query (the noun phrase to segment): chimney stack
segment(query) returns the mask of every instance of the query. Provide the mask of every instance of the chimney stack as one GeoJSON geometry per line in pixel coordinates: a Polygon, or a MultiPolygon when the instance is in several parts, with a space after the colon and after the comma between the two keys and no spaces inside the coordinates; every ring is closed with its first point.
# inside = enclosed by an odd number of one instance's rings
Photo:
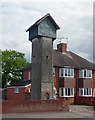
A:
{"type": "Polygon", "coordinates": [[[58,51],[66,54],[67,52],[67,43],[61,43],[57,45],[57,49],[58,51]]]}

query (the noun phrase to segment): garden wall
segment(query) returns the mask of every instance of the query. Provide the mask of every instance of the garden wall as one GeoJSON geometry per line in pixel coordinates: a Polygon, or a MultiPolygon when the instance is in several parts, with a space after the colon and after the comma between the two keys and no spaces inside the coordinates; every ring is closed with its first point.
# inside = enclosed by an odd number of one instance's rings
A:
{"type": "Polygon", "coordinates": [[[2,113],[19,113],[32,112],[36,112],[51,111],[69,111],[69,107],[67,102],[66,104],[66,100],[65,102],[61,100],[38,100],[32,101],[34,100],[18,100],[20,101],[14,100],[5,100],[7,101],[2,101],[2,113]]]}
{"type": "Polygon", "coordinates": [[[75,104],[86,105],[91,105],[93,102],[93,97],[85,97],[81,96],[83,97],[77,96],[75,98],[75,104]]]}

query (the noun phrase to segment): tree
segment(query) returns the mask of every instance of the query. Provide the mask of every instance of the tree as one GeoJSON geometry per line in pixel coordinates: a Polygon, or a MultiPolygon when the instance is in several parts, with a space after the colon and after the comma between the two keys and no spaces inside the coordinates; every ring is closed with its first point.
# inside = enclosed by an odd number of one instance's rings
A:
{"type": "Polygon", "coordinates": [[[26,66],[30,63],[28,62],[27,62],[25,58],[25,54],[23,53],[18,52],[14,50],[4,50],[6,51],[2,51],[2,86],[3,88],[7,87],[7,82],[11,82],[9,83],[11,84],[17,81],[21,80],[21,75],[22,75],[20,70],[25,66],[26,66]]]}

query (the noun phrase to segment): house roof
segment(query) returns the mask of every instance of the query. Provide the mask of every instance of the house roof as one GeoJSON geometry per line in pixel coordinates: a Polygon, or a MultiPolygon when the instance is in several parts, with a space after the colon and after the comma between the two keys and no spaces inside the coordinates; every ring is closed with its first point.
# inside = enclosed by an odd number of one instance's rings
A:
{"type": "Polygon", "coordinates": [[[53,66],[62,67],[66,67],[67,66],[78,69],[92,69],[92,70],[95,68],[95,64],[92,63],[87,60],[72,52],[71,51],[67,51],[67,53],[66,54],[62,54],[62,53],[56,50],[54,50],[53,53],[53,66]]]}
{"type": "Polygon", "coordinates": [[[19,86],[23,86],[31,84],[31,80],[20,80],[22,81],[18,81],[14,83],[7,87],[12,87],[19,86]]]}
{"type": "Polygon", "coordinates": [[[54,20],[48,12],[46,15],[37,21],[31,26],[26,30],[26,32],[30,30],[32,28],[40,24],[45,18],[49,17],[49,18],[56,28],[56,29],[60,29],[60,28],[54,20]]]}
{"type": "MultiPolygon", "coordinates": [[[[71,51],[67,51],[67,53],[65,54],[62,53],[57,50],[53,50],[53,66],[56,67],[67,67],[65,66],[78,69],[88,69],[95,70],[95,64],[92,63],[87,60],[72,52],[71,51]]],[[[24,70],[31,69],[31,64],[29,64],[29,65],[23,68],[22,71],[24,70]]]]}
{"type": "Polygon", "coordinates": [[[31,64],[29,64],[29,65],[24,67],[24,68],[21,69],[21,71],[26,70],[31,68],[31,64]]]}

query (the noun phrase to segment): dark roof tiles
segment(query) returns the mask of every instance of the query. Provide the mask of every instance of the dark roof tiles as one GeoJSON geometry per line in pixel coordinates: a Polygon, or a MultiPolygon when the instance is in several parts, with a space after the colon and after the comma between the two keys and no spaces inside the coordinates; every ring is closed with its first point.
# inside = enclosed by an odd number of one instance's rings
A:
{"type": "MultiPolygon", "coordinates": [[[[72,68],[81,69],[93,69],[91,70],[95,69],[95,64],[92,63],[85,59],[74,53],[70,51],[66,51],[68,52],[65,54],[62,53],[57,50],[53,50],[53,66],[56,67],[66,67],[67,66],[72,68]]],[[[27,66],[22,69],[22,71],[27,69],[31,69],[31,64],[27,66]]]]}
{"type": "Polygon", "coordinates": [[[18,86],[24,86],[30,84],[31,84],[31,80],[21,80],[19,81],[18,81],[10,85],[9,87],[18,86]]]}
{"type": "Polygon", "coordinates": [[[29,64],[29,65],[24,67],[24,68],[21,69],[21,71],[26,70],[31,68],[31,64],[29,64]]]}
{"type": "Polygon", "coordinates": [[[49,17],[54,25],[55,25],[56,29],[60,29],[60,28],[56,23],[49,13],[46,14],[46,15],[37,21],[31,26],[26,30],[26,32],[30,30],[32,28],[40,24],[45,18],[49,17]]]}
{"type": "Polygon", "coordinates": [[[62,54],[62,53],[56,50],[54,50],[53,53],[53,66],[62,67],[66,67],[66,66],[74,68],[83,69],[81,68],[86,69],[93,69],[95,65],[87,60],[81,57],[70,51],[69,52],[68,50],[66,54],[62,54]]]}

